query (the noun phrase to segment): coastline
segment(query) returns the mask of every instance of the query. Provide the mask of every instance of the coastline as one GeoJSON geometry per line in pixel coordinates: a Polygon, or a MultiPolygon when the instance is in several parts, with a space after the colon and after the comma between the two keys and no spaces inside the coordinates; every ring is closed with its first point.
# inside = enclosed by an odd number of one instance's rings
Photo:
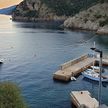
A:
{"type": "Polygon", "coordinates": [[[98,34],[108,34],[108,13],[107,11],[108,7],[108,3],[104,2],[106,3],[99,3],[87,9],[88,10],[81,11],[74,16],[68,18],[68,19],[64,21],[64,24],[63,24],[65,28],[69,28],[70,29],[74,28],[82,30],[87,30],[87,31],[91,30],[89,31],[94,31],[98,34]]]}
{"type": "Polygon", "coordinates": [[[66,27],[62,26],[62,28],[70,30],[81,31],[85,31],[92,32],[99,35],[108,35],[108,29],[106,30],[102,28],[96,30],[87,28],[85,29],[86,28],[81,28],[74,26],[76,27],[66,27]]]}
{"type": "Polygon", "coordinates": [[[46,27],[49,28],[53,26],[55,29],[55,27],[65,29],[74,30],[87,31],[94,32],[99,35],[108,35],[108,26],[100,27],[96,25],[95,26],[95,22],[94,24],[89,22],[88,25],[88,26],[84,24],[80,23],[82,21],[78,22],[74,21],[73,22],[68,19],[66,21],[66,18],[61,18],[53,19],[55,18],[50,19],[46,18],[34,18],[24,17],[20,17],[16,16],[18,17],[12,17],[12,21],[19,22],[29,22],[37,24],[36,28],[37,27],[44,28],[46,27]]]}
{"type": "Polygon", "coordinates": [[[102,26],[104,27],[98,26],[100,25],[94,22],[88,21],[85,23],[81,20],[77,19],[79,20],[75,19],[75,17],[72,18],[68,18],[68,19],[64,21],[63,28],[69,29],[72,30],[72,29],[83,30],[95,32],[95,33],[100,35],[105,34],[107,34],[108,36],[108,25],[102,26]]]}
{"type": "Polygon", "coordinates": [[[37,28],[41,28],[54,29],[65,29],[60,26],[64,23],[65,19],[59,19],[61,18],[57,19],[53,19],[41,18],[35,18],[21,17],[17,17],[13,18],[12,16],[12,21],[17,22],[22,22],[26,23],[27,21],[29,27],[29,23],[31,28],[31,26],[37,28]]]}
{"type": "Polygon", "coordinates": [[[26,17],[22,17],[18,16],[20,17],[16,16],[18,17],[12,17],[12,21],[25,22],[47,22],[45,21],[50,22],[54,21],[58,22],[56,21],[60,22],[64,22],[65,20],[65,18],[59,18],[55,19],[51,18],[53,19],[45,18],[32,18],[26,17]]]}

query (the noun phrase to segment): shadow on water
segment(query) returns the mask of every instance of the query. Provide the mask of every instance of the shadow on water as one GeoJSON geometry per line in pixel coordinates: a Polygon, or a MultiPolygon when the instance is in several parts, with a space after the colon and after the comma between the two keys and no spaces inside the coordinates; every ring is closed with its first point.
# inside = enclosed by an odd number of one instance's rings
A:
{"type": "Polygon", "coordinates": [[[71,108],[77,108],[72,102],[71,103],[71,108]]]}
{"type": "MultiPolygon", "coordinates": [[[[98,81],[94,81],[84,77],[83,79],[84,81],[88,81],[90,83],[94,85],[97,85],[98,87],[99,83],[98,81]]],[[[108,86],[108,82],[102,82],[102,86],[106,88],[108,86]]]]}
{"type": "Polygon", "coordinates": [[[64,29],[60,27],[63,23],[63,21],[43,21],[41,22],[22,22],[14,23],[17,28],[32,28],[45,29],[49,29],[58,30],[62,30],[64,29]]]}
{"type": "Polygon", "coordinates": [[[72,80],[66,81],[64,81],[53,79],[53,82],[56,83],[61,83],[65,85],[66,83],[66,85],[70,83],[71,81],[72,80]]]}
{"type": "MultiPolygon", "coordinates": [[[[53,81],[56,83],[68,84],[72,82],[75,82],[77,80],[71,80],[71,79],[68,81],[64,81],[58,80],[53,78],[53,81]]],[[[75,78],[77,79],[81,74],[82,73],[80,73],[76,75],[75,78]]]]}
{"type": "Polygon", "coordinates": [[[0,70],[3,64],[3,62],[0,62],[0,70]]]}
{"type": "Polygon", "coordinates": [[[98,36],[97,40],[99,44],[104,45],[106,45],[104,46],[108,45],[107,35],[102,35],[104,36],[98,36]]]}
{"type": "Polygon", "coordinates": [[[2,68],[3,62],[0,62],[0,80],[1,82],[1,78],[2,68]]]}
{"type": "Polygon", "coordinates": [[[104,35],[100,36],[96,35],[95,40],[97,46],[98,43],[98,46],[96,47],[98,47],[104,51],[104,50],[108,50],[108,48],[105,46],[108,46],[108,38],[107,40],[108,36],[108,35],[104,35]]]}

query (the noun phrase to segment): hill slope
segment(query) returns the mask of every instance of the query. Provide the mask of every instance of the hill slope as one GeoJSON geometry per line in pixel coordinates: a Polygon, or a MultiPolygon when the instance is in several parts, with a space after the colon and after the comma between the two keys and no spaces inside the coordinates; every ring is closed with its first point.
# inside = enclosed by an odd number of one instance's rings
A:
{"type": "Polygon", "coordinates": [[[73,17],[67,19],[64,23],[64,27],[69,28],[76,28],[80,29],[93,30],[97,32],[98,33],[108,33],[108,3],[106,2],[104,3],[100,3],[96,5],[91,7],[88,9],[84,11],[82,11],[78,14],[77,14],[73,17]]]}
{"type": "Polygon", "coordinates": [[[14,6],[13,6],[6,8],[0,9],[0,14],[2,14],[11,15],[14,10],[15,10],[16,6],[15,4],[14,6]]]}
{"type": "Polygon", "coordinates": [[[97,3],[100,0],[25,0],[19,4],[14,12],[12,18],[13,16],[13,20],[18,20],[31,21],[35,21],[37,19],[64,19],[68,17],[69,16],[75,15],[77,13],[81,10],[85,9],[97,3]]]}

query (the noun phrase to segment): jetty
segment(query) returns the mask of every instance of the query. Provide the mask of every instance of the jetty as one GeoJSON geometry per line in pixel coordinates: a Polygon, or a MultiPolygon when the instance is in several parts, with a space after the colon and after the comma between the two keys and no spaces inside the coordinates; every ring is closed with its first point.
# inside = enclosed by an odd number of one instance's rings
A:
{"type": "Polygon", "coordinates": [[[92,98],[90,93],[87,91],[73,91],[70,93],[72,104],[77,108],[99,108],[97,107],[101,108],[99,106],[99,102],[94,98],[92,98]],[[83,99],[82,100],[82,98],[83,98],[83,99]]]}
{"type": "MultiPolygon", "coordinates": [[[[80,56],[80,57],[73,60],[71,60],[61,65],[60,64],[60,69],[56,72],[53,74],[53,78],[57,80],[66,81],[72,80],[71,79],[71,77],[75,77],[76,76],[88,68],[94,64],[99,63],[99,58],[97,57],[94,58],[92,54],[87,54],[80,56]]],[[[103,58],[102,63],[103,65],[108,66],[108,58],[106,59],[107,58],[103,58]]]]}

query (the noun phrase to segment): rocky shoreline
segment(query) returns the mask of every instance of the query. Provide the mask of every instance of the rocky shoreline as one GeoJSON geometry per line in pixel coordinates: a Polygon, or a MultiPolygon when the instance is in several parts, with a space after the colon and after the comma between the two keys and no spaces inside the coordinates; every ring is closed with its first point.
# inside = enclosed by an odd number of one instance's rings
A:
{"type": "Polygon", "coordinates": [[[98,34],[108,34],[108,13],[107,11],[108,7],[108,3],[104,3],[102,4],[98,4],[90,8],[85,11],[83,11],[78,14],[77,14],[73,17],[71,17],[64,21],[64,25],[63,23],[64,28],[74,29],[87,30],[94,31],[98,34]]]}
{"type": "Polygon", "coordinates": [[[36,18],[22,17],[18,16],[16,17],[12,17],[12,21],[25,22],[53,22],[51,21],[58,22],[56,21],[61,22],[62,22],[62,23],[66,20],[62,18],[57,19],[53,19],[43,18],[36,18]]]}
{"type": "Polygon", "coordinates": [[[11,20],[17,22],[27,23],[26,27],[27,25],[29,27],[40,28],[44,28],[47,29],[45,28],[50,29],[64,29],[60,26],[64,23],[64,19],[46,19],[36,18],[28,19],[28,17],[17,17],[14,19],[11,20]]]}
{"type": "MultiPolygon", "coordinates": [[[[69,24],[71,25],[67,24],[64,20],[64,25],[63,23],[62,28],[73,30],[82,30],[86,31],[95,32],[97,34],[103,35],[104,34],[108,34],[108,26],[100,27],[94,28],[96,27],[91,26],[93,27],[87,27],[84,25],[80,26],[80,24],[78,25],[73,25],[69,24]]],[[[93,25],[95,25],[94,23],[93,25]]]]}
{"type": "MultiPolygon", "coordinates": [[[[13,21],[24,22],[28,22],[39,23],[44,26],[44,24],[47,25],[47,24],[50,25],[54,24],[54,26],[57,26],[62,28],[73,29],[78,29],[82,30],[93,31],[97,33],[98,34],[108,34],[108,11],[107,13],[108,7],[108,2],[98,3],[87,9],[83,11],[78,12],[80,13],[75,14],[75,16],[71,17],[69,17],[73,15],[67,16],[65,12],[65,11],[62,10],[64,13],[57,15],[57,12],[62,12],[53,8],[49,7],[49,1],[48,3],[41,1],[43,0],[38,0],[34,2],[34,0],[25,0],[19,4],[16,8],[12,15],[12,19],[13,21]]],[[[57,1],[56,5],[61,9],[63,9],[59,7],[59,5],[57,1]]],[[[63,7],[65,6],[65,2],[63,2],[63,7]]],[[[69,12],[72,12],[72,10],[70,11],[69,9],[69,12]]],[[[67,4],[66,6],[68,7],[67,4]]]]}
{"type": "Polygon", "coordinates": [[[96,33],[96,34],[100,34],[100,35],[104,34],[108,34],[108,26],[100,27],[95,24],[96,23],[92,24],[93,23],[89,22],[85,25],[80,23],[78,24],[74,21],[75,24],[74,25],[72,21],[71,23],[71,19],[66,19],[68,20],[62,19],[56,19],[58,20],[52,19],[46,19],[38,18],[34,19],[36,18],[21,17],[15,17],[17,18],[11,20],[15,21],[22,22],[29,22],[41,24],[39,27],[40,27],[47,26],[45,27],[49,26],[47,27],[52,26],[59,28],[63,28],[61,29],[65,28],[63,29],[67,28],[65,29],[76,30],[81,30],[92,31],[96,33]],[[43,23],[43,26],[42,25],[43,23]]]}

